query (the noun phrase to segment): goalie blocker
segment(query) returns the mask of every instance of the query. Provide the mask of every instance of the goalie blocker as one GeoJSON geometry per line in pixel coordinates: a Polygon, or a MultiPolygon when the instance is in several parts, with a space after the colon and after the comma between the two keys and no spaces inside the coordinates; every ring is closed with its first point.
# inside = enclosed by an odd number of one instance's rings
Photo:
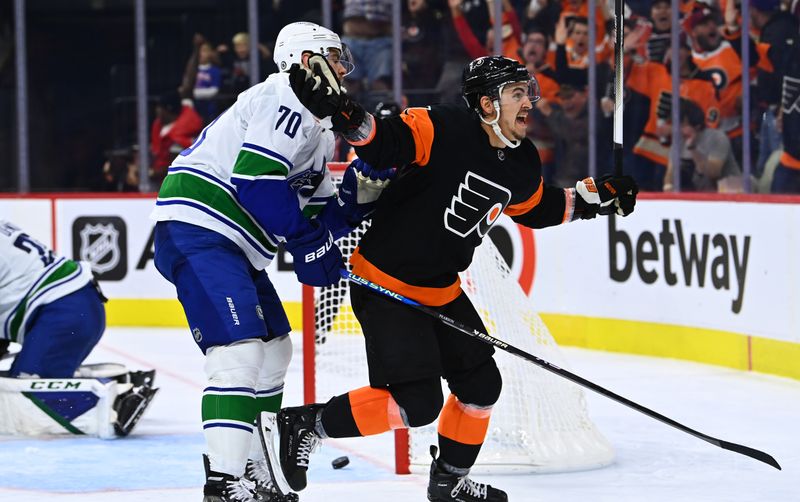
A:
{"type": "Polygon", "coordinates": [[[0,377],[0,434],[29,436],[69,434],[95,436],[105,439],[126,436],[132,431],[159,389],[153,387],[155,371],[129,371],[121,364],[104,363],[80,366],[73,378],[53,379],[0,377]]]}

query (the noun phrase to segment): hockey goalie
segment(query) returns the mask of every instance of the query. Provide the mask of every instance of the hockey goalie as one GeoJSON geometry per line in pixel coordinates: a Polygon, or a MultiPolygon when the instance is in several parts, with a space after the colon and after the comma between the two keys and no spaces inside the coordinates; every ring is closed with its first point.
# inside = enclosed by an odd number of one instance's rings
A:
{"type": "Polygon", "coordinates": [[[109,438],[129,435],[158,390],[153,385],[155,370],[129,372],[123,365],[111,363],[80,365],[99,341],[105,328],[105,300],[87,264],[60,257],[12,223],[0,219],[0,360],[13,359],[7,371],[0,371],[0,434],[25,435],[75,434],[109,438]]]}

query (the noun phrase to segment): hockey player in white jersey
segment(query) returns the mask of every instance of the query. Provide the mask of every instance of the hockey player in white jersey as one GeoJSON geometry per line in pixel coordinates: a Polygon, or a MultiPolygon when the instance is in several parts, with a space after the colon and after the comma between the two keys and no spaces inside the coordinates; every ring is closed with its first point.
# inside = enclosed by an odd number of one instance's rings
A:
{"type": "Polygon", "coordinates": [[[21,344],[22,348],[15,358],[9,372],[10,377],[70,378],[99,340],[105,328],[105,312],[102,299],[94,285],[91,269],[85,264],[55,255],[51,250],[8,221],[0,220],[0,321],[2,325],[0,340],[21,344]]]}
{"type": "MultiPolygon", "coordinates": [[[[334,239],[351,231],[371,208],[372,204],[359,204],[354,190],[336,194],[326,167],[334,152],[334,136],[328,125],[315,118],[299,101],[289,85],[287,70],[294,63],[305,64],[309,53],[324,54],[340,81],[352,68],[338,34],[315,24],[302,22],[286,25],[277,36],[274,58],[281,71],[239,95],[237,101],[204,129],[193,145],[182,152],[173,162],[159,192],[153,216],[157,221],[155,233],[155,264],[162,275],[175,285],[193,336],[206,358],[205,370],[208,380],[202,399],[202,420],[206,440],[204,502],[267,500],[297,500],[296,494],[280,495],[274,491],[253,424],[259,412],[280,410],[284,378],[292,352],[289,323],[280,301],[264,269],[274,257],[280,241],[292,255],[296,276],[305,284],[323,286],[338,282],[343,261],[334,239]]],[[[353,167],[346,179],[354,181],[353,167]]]]}
{"type": "Polygon", "coordinates": [[[105,328],[104,299],[94,279],[89,264],[75,261],[59,256],[11,222],[0,220],[0,358],[4,358],[11,343],[21,346],[7,372],[0,372],[0,434],[28,435],[61,434],[95,435],[102,437],[124,436],[131,432],[157,390],[152,388],[154,371],[128,373],[121,364],[80,365],[100,340],[105,328]],[[115,378],[98,381],[98,376],[115,378]]]}

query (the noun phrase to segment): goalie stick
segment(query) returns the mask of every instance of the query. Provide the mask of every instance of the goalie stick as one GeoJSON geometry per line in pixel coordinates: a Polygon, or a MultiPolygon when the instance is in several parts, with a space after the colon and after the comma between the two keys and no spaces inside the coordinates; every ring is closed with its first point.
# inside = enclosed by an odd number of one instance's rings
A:
{"type": "Polygon", "coordinates": [[[407,305],[438,319],[445,324],[463,333],[528,361],[548,371],[615,401],[668,425],[718,447],[753,458],[781,470],[781,466],[771,455],[756,449],[718,439],[702,433],[617,394],[556,365],[518,348],[488,334],[467,326],[440,313],[434,309],[415,301],[341,268],[340,272],[343,278],[407,305]]]}

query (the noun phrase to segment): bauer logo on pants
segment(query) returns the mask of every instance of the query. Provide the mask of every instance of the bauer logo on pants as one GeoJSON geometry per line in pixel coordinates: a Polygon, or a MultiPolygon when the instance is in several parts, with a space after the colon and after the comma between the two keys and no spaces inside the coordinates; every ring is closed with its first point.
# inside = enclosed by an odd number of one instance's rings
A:
{"type": "Polygon", "coordinates": [[[80,217],[75,220],[72,227],[73,259],[89,262],[93,271],[100,280],[118,281],[123,279],[127,273],[127,237],[126,224],[121,218],[114,216],[99,216],[95,217],[80,217]]]}

